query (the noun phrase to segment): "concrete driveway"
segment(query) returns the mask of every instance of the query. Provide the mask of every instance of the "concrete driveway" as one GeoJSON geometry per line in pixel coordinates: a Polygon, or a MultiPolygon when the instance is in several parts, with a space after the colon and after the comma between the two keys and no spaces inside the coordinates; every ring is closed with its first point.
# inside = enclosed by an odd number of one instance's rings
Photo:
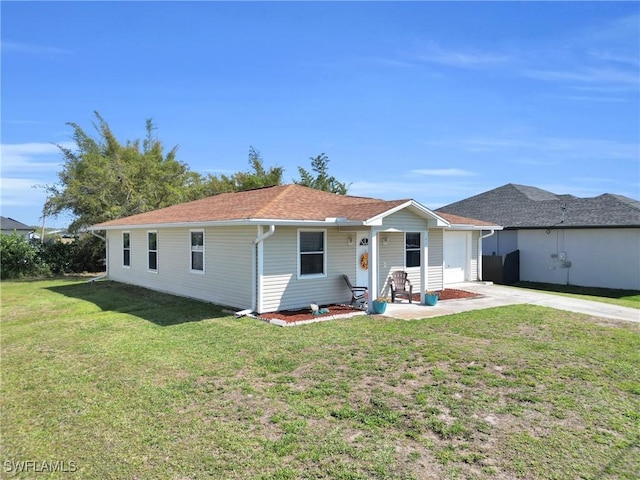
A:
{"type": "Polygon", "coordinates": [[[454,288],[481,294],[481,298],[439,301],[436,306],[428,306],[417,304],[409,304],[405,299],[402,303],[388,304],[384,315],[395,318],[408,319],[428,318],[458,313],[468,311],[517,304],[532,304],[605,318],[635,322],[640,322],[640,310],[598,302],[572,298],[519,288],[480,282],[467,282],[449,286],[449,288],[454,288]]]}

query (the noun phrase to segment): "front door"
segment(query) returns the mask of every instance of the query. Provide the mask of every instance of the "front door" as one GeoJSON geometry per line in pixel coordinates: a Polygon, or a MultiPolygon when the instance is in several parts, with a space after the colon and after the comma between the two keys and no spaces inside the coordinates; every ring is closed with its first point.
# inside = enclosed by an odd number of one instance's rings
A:
{"type": "Polygon", "coordinates": [[[368,286],[368,266],[370,261],[368,257],[369,255],[369,235],[365,232],[358,232],[356,238],[356,286],[368,286]]]}

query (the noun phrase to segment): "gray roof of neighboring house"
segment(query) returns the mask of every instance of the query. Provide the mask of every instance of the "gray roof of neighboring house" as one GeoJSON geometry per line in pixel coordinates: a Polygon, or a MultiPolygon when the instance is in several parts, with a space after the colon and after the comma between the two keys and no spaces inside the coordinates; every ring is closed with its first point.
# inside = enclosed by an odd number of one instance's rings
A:
{"type": "Polygon", "coordinates": [[[556,226],[573,227],[640,227],[640,202],[628,197],[606,193],[595,197],[583,198],[565,194],[559,195],[535,187],[512,184],[508,184],[497,188],[443,207],[436,211],[475,218],[493,222],[508,228],[547,228],[556,226]]]}
{"type": "Polygon", "coordinates": [[[15,230],[20,231],[30,231],[34,229],[31,227],[11,218],[0,216],[0,229],[3,231],[7,230],[11,231],[15,230]]]}

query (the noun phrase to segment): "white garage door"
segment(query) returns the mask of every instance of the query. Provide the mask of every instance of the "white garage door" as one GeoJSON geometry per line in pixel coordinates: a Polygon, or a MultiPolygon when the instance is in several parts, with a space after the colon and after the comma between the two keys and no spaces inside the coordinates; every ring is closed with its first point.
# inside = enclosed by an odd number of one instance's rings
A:
{"type": "Polygon", "coordinates": [[[445,285],[448,284],[463,282],[468,278],[466,273],[468,262],[468,232],[460,232],[444,231],[444,259],[445,263],[444,278],[445,285]]]}

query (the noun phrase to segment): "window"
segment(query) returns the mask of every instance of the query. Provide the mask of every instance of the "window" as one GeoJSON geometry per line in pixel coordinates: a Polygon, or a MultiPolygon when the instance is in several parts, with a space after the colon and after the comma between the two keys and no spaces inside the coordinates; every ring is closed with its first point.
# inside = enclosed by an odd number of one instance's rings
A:
{"type": "Polygon", "coordinates": [[[192,272],[204,273],[204,230],[200,230],[196,231],[190,231],[190,249],[191,253],[190,266],[192,272]]]}
{"type": "Polygon", "coordinates": [[[325,252],[325,231],[322,230],[318,231],[299,231],[299,276],[314,275],[324,275],[326,259],[325,252]]]}
{"type": "Polygon", "coordinates": [[[126,267],[130,267],[130,233],[128,232],[123,232],[123,266],[126,267]]]}
{"type": "Polygon", "coordinates": [[[158,268],[158,251],[157,232],[148,232],[148,270],[156,272],[158,268]]]}
{"type": "Polygon", "coordinates": [[[407,232],[405,235],[405,250],[406,254],[405,267],[420,267],[421,245],[420,239],[421,235],[420,233],[407,232]]]}

